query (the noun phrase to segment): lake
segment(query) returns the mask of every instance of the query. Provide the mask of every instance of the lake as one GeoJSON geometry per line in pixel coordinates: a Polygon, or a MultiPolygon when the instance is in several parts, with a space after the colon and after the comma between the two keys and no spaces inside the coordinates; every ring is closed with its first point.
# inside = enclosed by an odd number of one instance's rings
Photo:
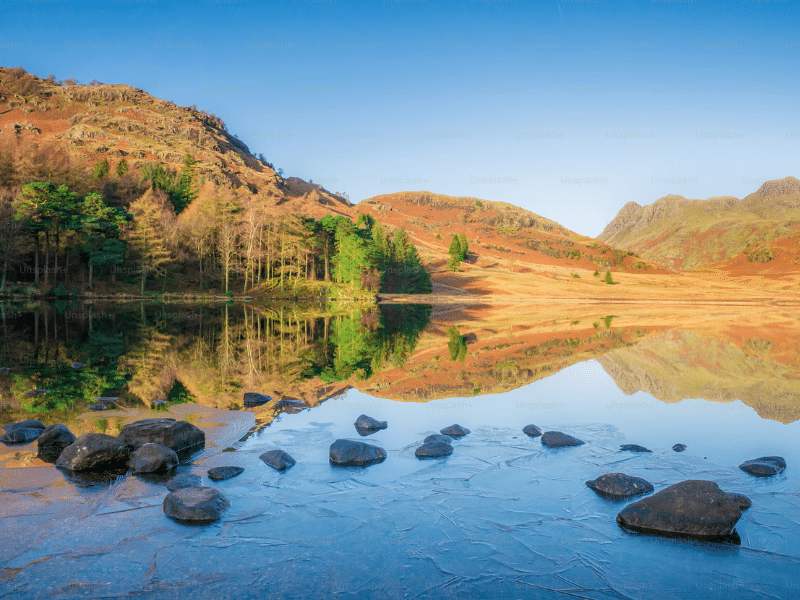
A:
{"type": "Polygon", "coordinates": [[[161,510],[169,476],[90,476],[64,472],[36,458],[37,444],[0,445],[0,510],[5,540],[0,553],[0,597],[16,598],[444,598],[800,598],[800,319],[794,306],[671,306],[561,303],[397,305],[335,313],[324,307],[250,305],[174,306],[148,305],[3,305],[0,385],[2,425],[28,418],[67,425],[76,435],[92,432],[116,435],[125,423],[160,415],[188,421],[206,431],[206,447],[176,469],[198,475],[232,502],[218,523],[191,526],[172,521],[161,510]],[[707,479],[753,500],[736,525],[739,543],[661,537],[622,530],[615,515],[637,499],[615,501],[598,497],[584,482],[614,471],[645,478],[658,491],[686,479],[707,479]],[[387,460],[367,467],[333,467],[328,448],[339,437],[384,447],[387,460]],[[456,422],[469,429],[446,458],[419,460],[414,452],[426,436],[456,422]],[[528,423],[583,439],[583,446],[551,449],[521,431],[528,423]],[[744,460],[780,454],[789,466],[779,475],[758,479],[737,468],[744,460]],[[273,448],[289,452],[298,464],[280,474],[258,458],[273,448]],[[352,425],[361,413],[389,422],[387,428],[362,438],[352,425]],[[217,483],[206,478],[208,468],[225,465],[244,466],[242,475],[217,483]],[[274,400],[249,410],[243,407],[244,392],[268,393],[274,400]],[[652,453],[621,452],[621,444],[645,445],[652,453]],[[102,412],[88,409],[98,398],[113,398],[102,412]],[[27,396],[31,389],[49,390],[47,394],[27,396]]]}

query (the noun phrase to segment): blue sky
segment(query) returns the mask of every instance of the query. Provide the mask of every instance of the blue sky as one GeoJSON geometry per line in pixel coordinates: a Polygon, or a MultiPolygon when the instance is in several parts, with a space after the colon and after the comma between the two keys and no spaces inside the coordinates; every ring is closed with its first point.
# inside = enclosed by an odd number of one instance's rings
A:
{"type": "Polygon", "coordinates": [[[746,196],[765,180],[799,174],[800,7],[792,0],[677,1],[505,0],[279,0],[203,0],[191,3],[144,0],[93,2],[0,0],[0,66],[22,66],[36,75],[129,84],[181,105],[195,104],[224,118],[230,131],[285,172],[349,194],[352,201],[394,191],[419,190],[509,202],[556,221],[582,234],[596,236],[627,200],[646,205],[669,192],[696,199],[720,195],[746,196]]]}

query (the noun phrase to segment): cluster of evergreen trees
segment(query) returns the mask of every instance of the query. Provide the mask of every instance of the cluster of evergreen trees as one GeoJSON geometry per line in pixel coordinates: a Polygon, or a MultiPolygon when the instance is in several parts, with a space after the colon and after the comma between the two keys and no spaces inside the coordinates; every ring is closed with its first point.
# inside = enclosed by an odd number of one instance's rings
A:
{"type": "MultiPolygon", "coordinates": [[[[81,196],[66,184],[50,181],[25,182],[0,196],[0,257],[4,271],[0,290],[5,290],[7,273],[12,266],[18,281],[31,281],[48,289],[62,284],[67,288],[80,284],[91,289],[97,277],[137,284],[142,293],[148,281],[158,277],[163,291],[170,278],[183,289],[218,289],[231,294],[235,285],[243,292],[277,290],[285,294],[296,290],[298,283],[317,280],[335,282],[354,292],[361,290],[406,293],[430,293],[432,284],[405,230],[388,231],[368,215],[360,215],[356,223],[345,217],[326,216],[321,221],[299,215],[279,214],[265,200],[243,188],[234,189],[197,182],[195,160],[188,154],[180,173],[171,172],[158,163],[147,165],[139,172],[139,192],[127,204],[112,194],[111,203],[95,190],[81,196]]],[[[93,169],[93,180],[111,179],[111,165],[103,159],[93,169]]],[[[122,159],[115,168],[117,178],[130,180],[129,167],[122,159]]],[[[106,180],[103,189],[118,189],[106,180]]]]}
{"type": "Polygon", "coordinates": [[[450,270],[456,270],[460,264],[465,259],[468,252],[468,244],[466,234],[462,232],[460,235],[454,234],[450,244],[449,251],[450,258],[446,267],[450,270]]]}

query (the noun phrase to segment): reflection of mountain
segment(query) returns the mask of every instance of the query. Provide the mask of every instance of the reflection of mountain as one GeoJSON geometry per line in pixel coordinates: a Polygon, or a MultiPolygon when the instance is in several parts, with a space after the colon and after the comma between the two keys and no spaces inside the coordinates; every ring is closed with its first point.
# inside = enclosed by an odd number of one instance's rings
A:
{"type": "Polygon", "coordinates": [[[761,338],[748,339],[742,348],[724,339],[713,338],[690,331],[674,330],[642,340],[634,346],[616,349],[597,359],[623,392],[629,395],[642,390],[665,402],[677,402],[683,399],[694,398],[725,402],[738,400],[755,409],[761,417],[786,423],[800,419],[800,370],[797,365],[782,364],[773,358],[773,341],[761,338]]]}

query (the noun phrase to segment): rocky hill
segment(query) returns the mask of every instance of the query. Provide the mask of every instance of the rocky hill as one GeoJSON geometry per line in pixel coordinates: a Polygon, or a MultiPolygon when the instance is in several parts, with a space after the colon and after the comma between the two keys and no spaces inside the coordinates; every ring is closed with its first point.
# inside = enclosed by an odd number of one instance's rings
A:
{"type": "Polygon", "coordinates": [[[634,251],[644,258],[674,269],[688,269],[728,260],[751,245],[790,235],[800,229],[800,181],[793,176],[778,180],[767,181],[755,192],[740,200],[731,196],[716,197],[705,200],[687,199],[681,196],[670,195],[659,199],[651,205],[641,206],[634,202],[627,203],[597,238],[617,248],[634,251]]]}

